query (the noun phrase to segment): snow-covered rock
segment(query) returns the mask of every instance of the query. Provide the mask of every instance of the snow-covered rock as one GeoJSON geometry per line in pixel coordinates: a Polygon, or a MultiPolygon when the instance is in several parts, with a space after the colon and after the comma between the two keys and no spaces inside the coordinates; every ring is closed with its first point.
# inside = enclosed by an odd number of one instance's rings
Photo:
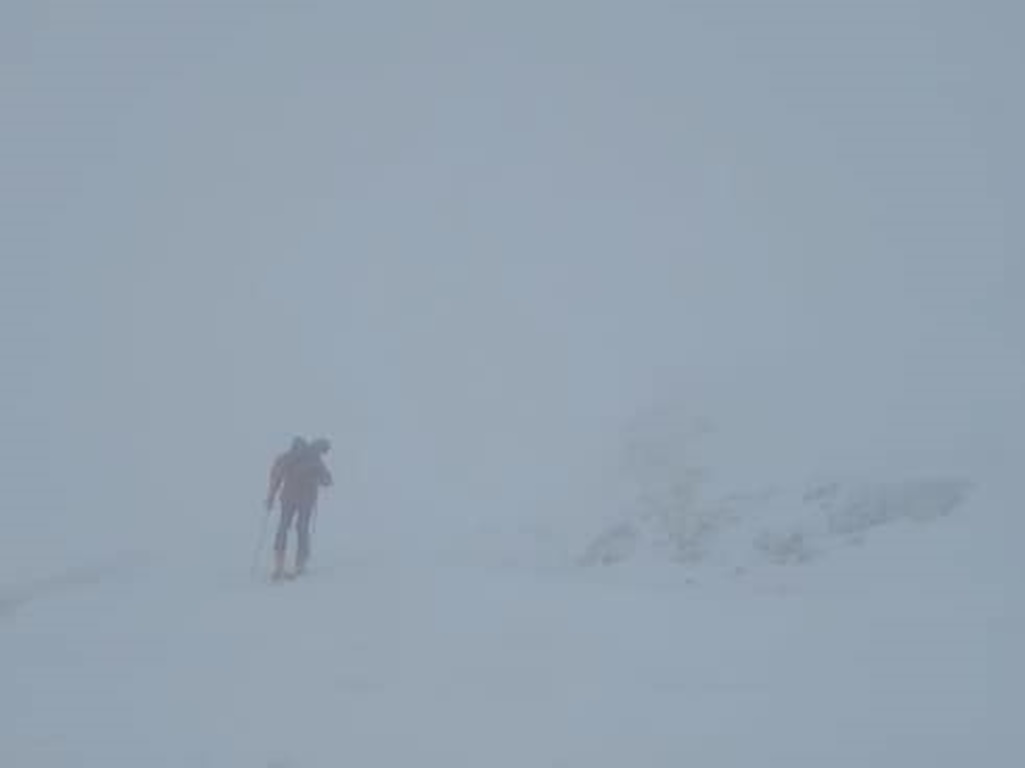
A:
{"type": "Polygon", "coordinates": [[[587,546],[581,560],[585,565],[622,563],[644,550],[684,564],[709,563],[734,568],[762,564],[788,565],[806,563],[835,548],[865,543],[866,536],[880,528],[901,523],[926,523],[950,515],[968,499],[974,485],[967,481],[949,478],[930,478],[881,482],[831,481],[799,486],[794,490],[776,488],[706,500],[698,492],[649,498],[598,534],[587,546]]]}

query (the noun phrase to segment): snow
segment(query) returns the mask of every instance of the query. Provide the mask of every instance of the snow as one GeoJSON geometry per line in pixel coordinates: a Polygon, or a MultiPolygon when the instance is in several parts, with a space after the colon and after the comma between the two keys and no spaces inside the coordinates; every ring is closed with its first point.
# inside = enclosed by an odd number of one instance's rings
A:
{"type": "Polygon", "coordinates": [[[925,523],[951,514],[962,507],[974,489],[971,482],[947,477],[883,482],[819,482],[797,487],[797,491],[774,487],[704,499],[693,487],[681,496],[674,481],[666,488],[648,487],[637,505],[628,508],[628,515],[602,532],[590,543],[581,562],[608,564],[628,560],[648,548],[664,558],[685,562],[713,562],[721,568],[745,569],[771,563],[782,564],[807,561],[846,546],[859,546],[880,529],[908,523],[925,523]]]}
{"type": "Polygon", "coordinates": [[[243,553],[218,563],[136,558],[65,574],[5,605],[0,627],[5,673],[0,699],[0,764],[14,766],[215,766],[219,768],[430,765],[701,766],[910,766],[1017,765],[1025,754],[1015,731],[1022,698],[1020,651],[1025,630],[1017,588],[993,557],[995,541],[969,534],[1003,519],[993,510],[970,504],[956,514],[915,526],[892,526],[863,547],[843,549],[819,561],[744,573],[648,562],[612,568],[528,568],[361,554],[358,542],[322,556],[306,580],[276,586],[248,579],[243,553]]]}

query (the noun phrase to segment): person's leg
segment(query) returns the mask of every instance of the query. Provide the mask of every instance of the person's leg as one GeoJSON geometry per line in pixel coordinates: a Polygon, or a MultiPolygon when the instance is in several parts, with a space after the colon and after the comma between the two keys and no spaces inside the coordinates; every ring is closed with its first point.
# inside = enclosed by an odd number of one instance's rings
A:
{"type": "Polygon", "coordinates": [[[283,575],[285,556],[287,544],[288,531],[296,514],[297,510],[296,505],[283,503],[274,545],[274,556],[275,558],[273,576],[275,578],[279,578],[283,575]]]}
{"type": "Polygon", "coordinates": [[[296,561],[296,572],[303,572],[310,555],[310,527],[314,505],[304,505],[299,509],[297,526],[298,546],[296,561]]]}

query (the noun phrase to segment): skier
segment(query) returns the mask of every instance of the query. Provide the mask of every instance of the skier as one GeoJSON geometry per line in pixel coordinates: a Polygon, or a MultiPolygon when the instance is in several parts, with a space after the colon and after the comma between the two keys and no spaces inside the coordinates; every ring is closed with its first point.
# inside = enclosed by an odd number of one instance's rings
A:
{"type": "Polygon", "coordinates": [[[288,531],[295,519],[298,542],[294,575],[300,575],[304,570],[310,554],[310,523],[317,501],[319,488],[333,485],[332,475],[325,465],[323,457],[330,451],[330,442],[322,437],[308,444],[302,437],[296,437],[288,451],[277,458],[272,466],[266,506],[268,511],[273,509],[275,498],[280,490],[281,513],[274,545],[274,568],[271,579],[279,580],[285,576],[285,561],[288,531]]]}

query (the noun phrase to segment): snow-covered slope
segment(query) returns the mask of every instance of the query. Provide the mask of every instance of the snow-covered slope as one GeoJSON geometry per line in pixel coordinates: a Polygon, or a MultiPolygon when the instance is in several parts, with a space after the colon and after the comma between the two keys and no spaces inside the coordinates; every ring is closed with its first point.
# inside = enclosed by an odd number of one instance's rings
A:
{"type": "Polygon", "coordinates": [[[31,768],[177,766],[308,768],[335,766],[855,766],[1014,766],[1025,757],[1016,728],[1023,701],[1020,653],[1025,635],[1021,605],[998,551],[1003,511],[985,506],[985,497],[927,526],[892,526],[869,543],[802,566],[729,574],[709,568],[627,563],[618,568],[527,569],[323,552],[308,580],[276,586],[249,580],[243,551],[223,561],[133,560],[62,574],[22,591],[8,583],[0,625],[0,649],[6,662],[0,697],[0,765],[31,768]]]}

